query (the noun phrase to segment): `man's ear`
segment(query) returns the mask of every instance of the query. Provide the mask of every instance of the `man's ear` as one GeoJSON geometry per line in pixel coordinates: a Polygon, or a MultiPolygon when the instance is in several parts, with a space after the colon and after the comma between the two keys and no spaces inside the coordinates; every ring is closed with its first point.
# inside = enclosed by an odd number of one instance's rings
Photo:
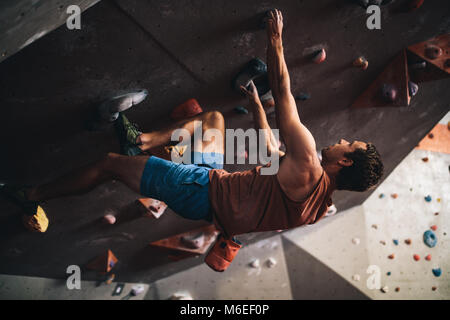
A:
{"type": "Polygon", "coordinates": [[[353,160],[348,158],[344,158],[346,157],[342,158],[342,159],[338,161],[339,165],[343,166],[344,167],[348,167],[352,165],[353,164],[353,160]]]}

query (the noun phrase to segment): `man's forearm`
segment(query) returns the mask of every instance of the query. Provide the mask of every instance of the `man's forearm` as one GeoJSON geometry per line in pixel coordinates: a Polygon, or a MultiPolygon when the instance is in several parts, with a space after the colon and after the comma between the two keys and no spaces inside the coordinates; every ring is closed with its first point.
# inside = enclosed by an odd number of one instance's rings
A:
{"type": "Polygon", "coordinates": [[[269,82],[273,95],[275,99],[281,98],[282,94],[290,93],[290,79],[286,63],[284,57],[284,51],[281,39],[277,40],[273,40],[269,39],[267,51],[267,55],[268,75],[269,82]]]}
{"type": "Polygon", "coordinates": [[[271,152],[274,150],[278,150],[278,142],[273,134],[273,133],[267,120],[266,114],[260,102],[252,101],[250,105],[253,115],[255,129],[259,130],[260,129],[264,129],[264,132],[267,149],[271,152]]]}

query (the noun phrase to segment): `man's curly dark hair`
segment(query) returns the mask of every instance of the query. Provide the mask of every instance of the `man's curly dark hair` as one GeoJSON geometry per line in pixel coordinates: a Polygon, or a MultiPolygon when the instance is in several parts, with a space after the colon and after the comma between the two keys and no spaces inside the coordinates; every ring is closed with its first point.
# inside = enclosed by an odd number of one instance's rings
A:
{"type": "Polygon", "coordinates": [[[372,143],[368,143],[366,150],[359,148],[350,153],[345,153],[345,156],[353,161],[352,166],[344,167],[338,173],[336,181],[338,190],[346,190],[363,192],[377,185],[383,175],[384,167],[379,154],[375,147],[372,143]]]}

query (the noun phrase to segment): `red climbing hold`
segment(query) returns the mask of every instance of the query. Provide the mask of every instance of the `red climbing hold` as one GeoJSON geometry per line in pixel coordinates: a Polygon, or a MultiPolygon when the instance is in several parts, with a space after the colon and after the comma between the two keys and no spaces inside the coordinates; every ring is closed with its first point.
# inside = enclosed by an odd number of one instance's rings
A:
{"type": "Polygon", "coordinates": [[[437,229],[437,227],[438,226],[434,225],[430,227],[431,230],[436,231],[437,229]]]}
{"type": "Polygon", "coordinates": [[[418,254],[414,254],[413,258],[414,258],[415,261],[419,261],[420,260],[420,256],[418,254]]]}
{"type": "Polygon", "coordinates": [[[175,108],[174,108],[170,115],[170,117],[174,120],[179,120],[195,116],[196,115],[203,112],[203,111],[198,102],[196,99],[190,99],[175,108]]]}
{"type": "Polygon", "coordinates": [[[319,64],[326,60],[326,54],[325,49],[322,48],[322,49],[316,52],[313,57],[312,60],[314,63],[319,64]]]}
{"type": "Polygon", "coordinates": [[[431,261],[431,255],[430,254],[426,256],[425,259],[425,260],[430,261],[431,261]]]}

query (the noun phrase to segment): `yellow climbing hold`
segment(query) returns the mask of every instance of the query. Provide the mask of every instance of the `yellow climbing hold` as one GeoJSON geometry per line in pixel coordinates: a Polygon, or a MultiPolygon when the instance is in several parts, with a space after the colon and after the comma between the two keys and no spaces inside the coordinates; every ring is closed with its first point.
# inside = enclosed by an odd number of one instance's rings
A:
{"type": "Polygon", "coordinates": [[[26,215],[24,215],[22,219],[25,227],[26,228],[31,231],[35,232],[39,232],[43,233],[47,230],[49,223],[48,219],[45,212],[41,206],[39,206],[38,205],[36,214],[32,216],[26,215]]]}

